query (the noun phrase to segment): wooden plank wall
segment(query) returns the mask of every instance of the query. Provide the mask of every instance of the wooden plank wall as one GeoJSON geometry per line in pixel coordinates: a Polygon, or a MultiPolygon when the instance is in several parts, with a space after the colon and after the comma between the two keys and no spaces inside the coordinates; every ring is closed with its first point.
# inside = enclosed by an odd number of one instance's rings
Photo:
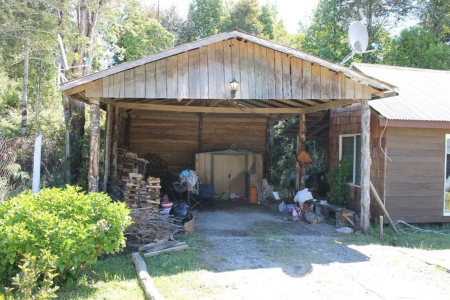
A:
{"type": "Polygon", "coordinates": [[[121,98],[156,98],[221,99],[230,98],[230,81],[234,78],[240,82],[240,87],[236,95],[236,99],[352,99],[356,97],[370,99],[372,95],[372,89],[368,86],[353,81],[340,74],[318,65],[250,42],[232,39],[215,43],[206,46],[153,62],[97,80],[87,85],[86,90],[86,97],[121,98]]]}
{"type": "Polygon", "coordinates": [[[449,134],[449,130],[441,129],[407,128],[401,128],[387,127],[387,154],[393,161],[387,161],[386,174],[386,206],[393,220],[399,219],[409,222],[419,223],[424,222],[450,222],[450,216],[443,217],[445,158],[445,134],[449,134]]]}
{"type": "Polygon", "coordinates": [[[147,153],[155,153],[159,155],[168,163],[169,169],[173,174],[177,174],[185,169],[189,169],[193,167],[193,152],[197,151],[198,147],[198,114],[167,113],[146,111],[132,111],[130,114],[131,118],[130,135],[130,151],[137,153],[139,157],[144,158],[147,153]]]}
{"type": "MultiPolygon", "coordinates": [[[[338,164],[339,158],[339,135],[344,134],[361,134],[361,105],[358,103],[342,108],[332,109],[330,113],[330,138],[329,142],[330,150],[329,154],[330,160],[330,170],[335,169],[338,164]]],[[[371,137],[370,148],[372,161],[371,172],[371,180],[380,196],[383,200],[385,177],[385,157],[379,146],[380,138],[383,128],[379,126],[379,117],[372,109],[371,114],[371,137]]],[[[354,210],[360,211],[360,187],[354,186],[350,186],[350,200],[349,207],[354,210]]],[[[375,201],[371,201],[371,213],[372,217],[377,217],[382,213],[380,208],[375,201]]],[[[380,142],[385,149],[386,146],[386,134],[385,132],[380,142]]]]}
{"type": "MultiPolygon", "coordinates": [[[[198,131],[199,115],[191,113],[169,113],[134,110],[129,114],[131,118],[130,135],[130,151],[137,153],[140,158],[149,153],[157,153],[167,162],[172,173],[177,174],[185,169],[191,169],[195,167],[195,158],[194,153],[198,151],[198,131]]],[[[267,118],[244,118],[234,115],[206,114],[203,118],[203,151],[209,151],[229,149],[233,144],[237,149],[258,151],[264,154],[266,137],[267,118]]],[[[125,131],[121,131],[121,140],[124,140],[125,131]]]]}
{"type": "Polygon", "coordinates": [[[255,151],[263,153],[265,149],[266,136],[267,118],[244,118],[232,115],[208,114],[203,117],[203,151],[209,151],[230,149],[233,144],[236,149],[255,151]]]}

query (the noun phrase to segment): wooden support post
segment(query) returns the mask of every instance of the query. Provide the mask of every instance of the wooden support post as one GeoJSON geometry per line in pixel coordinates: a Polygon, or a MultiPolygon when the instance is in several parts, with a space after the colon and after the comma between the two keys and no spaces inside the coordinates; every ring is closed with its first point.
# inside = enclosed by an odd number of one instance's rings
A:
{"type": "Polygon", "coordinates": [[[379,216],[380,229],[379,230],[379,239],[382,240],[383,240],[383,225],[384,221],[383,220],[383,216],[379,216]]]}
{"type": "Polygon", "coordinates": [[[202,132],[203,124],[203,113],[199,113],[198,133],[198,151],[202,151],[203,149],[203,136],[202,132]]]}
{"type": "Polygon", "coordinates": [[[131,120],[131,116],[129,113],[126,119],[125,128],[125,134],[124,139],[125,147],[129,152],[130,138],[130,134],[131,120]]]}
{"type": "Polygon", "coordinates": [[[361,105],[361,201],[361,216],[360,225],[363,232],[367,233],[370,228],[370,170],[371,166],[370,147],[370,108],[367,100],[362,100],[361,105]]]}
{"type": "Polygon", "coordinates": [[[117,165],[118,147],[119,135],[120,109],[117,107],[115,107],[114,114],[113,130],[112,135],[112,148],[111,167],[111,174],[114,179],[118,178],[117,177],[117,165]]]}
{"type": "Polygon", "coordinates": [[[113,116],[114,112],[113,107],[111,104],[107,104],[106,127],[104,155],[104,174],[103,187],[103,191],[107,192],[107,187],[108,179],[110,172],[110,164],[111,144],[112,130],[113,116]]]}
{"type": "MultiPolygon", "coordinates": [[[[298,144],[298,149],[297,153],[298,153],[303,150],[306,150],[305,135],[306,137],[306,118],[305,114],[300,114],[299,117],[299,123],[298,144]]],[[[306,166],[299,166],[298,170],[297,183],[298,190],[301,190],[305,188],[305,176],[306,166]]]]}
{"type": "Polygon", "coordinates": [[[88,192],[98,192],[99,178],[99,165],[100,143],[100,102],[98,98],[89,98],[90,110],[90,149],[89,158],[88,187],[88,192]]]}
{"type": "Polygon", "coordinates": [[[266,137],[266,143],[265,156],[263,178],[267,179],[268,182],[271,183],[271,168],[273,152],[274,140],[274,121],[269,119],[267,120],[266,137]]]}
{"type": "Polygon", "coordinates": [[[323,141],[323,163],[324,171],[326,172],[330,171],[330,155],[329,157],[330,150],[329,137],[325,137],[323,141]]]}

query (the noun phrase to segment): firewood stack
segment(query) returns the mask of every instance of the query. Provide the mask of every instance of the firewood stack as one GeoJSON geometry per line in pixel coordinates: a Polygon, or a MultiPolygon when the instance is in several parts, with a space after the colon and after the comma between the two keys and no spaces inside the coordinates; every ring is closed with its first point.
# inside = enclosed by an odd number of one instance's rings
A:
{"type": "Polygon", "coordinates": [[[158,154],[150,153],[145,156],[145,158],[148,162],[147,167],[146,177],[153,177],[160,178],[161,184],[159,185],[163,186],[167,186],[173,181],[172,174],[168,171],[167,164],[158,154]]]}
{"type": "Polygon", "coordinates": [[[124,194],[124,201],[127,205],[128,207],[132,208],[136,208],[140,207],[139,193],[141,188],[142,175],[141,174],[133,173],[129,173],[129,178],[126,183],[124,194]]]}
{"type": "Polygon", "coordinates": [[[132,152],[126,152],[124,157],[123,164],[122,176],[122,180],[127,181],[130,173],[136,173],[135,164],[135,159],[137,158],[137,154],[132,152]]]}
{"type": "Polygon", "coordinates": [[[160,193],[161,185],[160,178],[150,177],[147,179],[146,186],[146,202],[148,206],[152,208],[152,212],[156,214],[159,214],[160,199],[160,193]]]}
{"type": "Polygon", "coordinates": [[[126,149],[120,148],[118,148],[117,159],[117,174],[120,176],[122,173],[124,168],[123,163],[124,163],[124,159],[126,151],[126,149]]]}

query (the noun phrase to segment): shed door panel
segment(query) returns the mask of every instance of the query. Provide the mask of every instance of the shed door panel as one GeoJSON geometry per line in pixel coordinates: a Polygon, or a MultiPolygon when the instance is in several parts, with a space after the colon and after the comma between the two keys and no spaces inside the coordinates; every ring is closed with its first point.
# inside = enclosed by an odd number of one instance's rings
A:
{"type": "Polygon", "coordinates": [[[229,173],[230,175],[229,168],[229,155],[218,155],[214,154],[214,167],[213,165],[214,173],[214,189],[215,193],[220,193],[226,191],[225,196],[224,194],[223,199],[228,199],[229,195],[229,173]]]}
{"type": "Polygon", "coordinates": [[[245,155],[230,155],[229,158],[230,181],[230,191],[238,195],[242,198],[246,198],[245,187],[245,155]]]}

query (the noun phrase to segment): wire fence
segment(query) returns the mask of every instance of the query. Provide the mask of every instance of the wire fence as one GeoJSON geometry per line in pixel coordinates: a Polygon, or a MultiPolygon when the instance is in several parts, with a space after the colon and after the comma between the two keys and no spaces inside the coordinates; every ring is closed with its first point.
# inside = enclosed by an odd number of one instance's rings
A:
{"type": "MultiPolygon", "coordinates": [[[[26,137],[6,138],[0,135],[0,202],[6,200],[19,194],[23,191],[31,188],[31,180],[33,169],[34,147],[35,137],[26,137]]],[[[61,142],[57,137],[47,138],[44,137],[42,145],[41,168],[41,187],[50,186],[60,186],[65,184],[66,180],[65,175],[65,171],[67,167],[64,157],[60,150],[62,148],[57,144],[61,142]]]]}
{"type": "Polygon", "coordinates": [[[30,146],[30,138],[26,137],[10,138],[5,138],[0,135],[0,201],[3,201],[19,193],[25,189],[30,187],[30,175],[21,164],[21,158],[24,158],[29,150],[30,146]]]}

